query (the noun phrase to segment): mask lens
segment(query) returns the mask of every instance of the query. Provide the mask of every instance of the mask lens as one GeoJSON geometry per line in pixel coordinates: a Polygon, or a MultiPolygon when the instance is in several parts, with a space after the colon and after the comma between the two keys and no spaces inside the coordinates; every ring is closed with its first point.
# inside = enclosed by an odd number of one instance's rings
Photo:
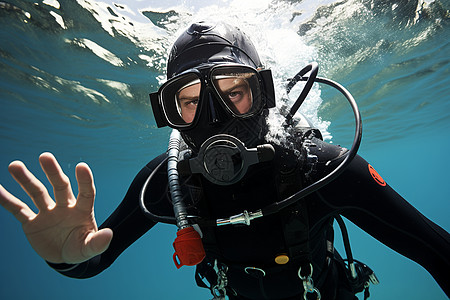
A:
{"type": "Polygon", "coordinates": [[[258,77],[257,72],[251,68],[241,67],[221,67],[213,70],[211,74],[211,80],[216,91],[224,103],[235,115],[242,116],[251,115],[259,111],[262,107],[261,88],[258,77]]]}
{"type": "Polygon", "coordinates": [[[191,124],[196,113],[200,97],[201,83],[199,76],[195,73],[188,73],[167,82],[162,88],[160,92],[161,100],[166,117],[171,124],[177,126],[185,126],[191,124]]]}

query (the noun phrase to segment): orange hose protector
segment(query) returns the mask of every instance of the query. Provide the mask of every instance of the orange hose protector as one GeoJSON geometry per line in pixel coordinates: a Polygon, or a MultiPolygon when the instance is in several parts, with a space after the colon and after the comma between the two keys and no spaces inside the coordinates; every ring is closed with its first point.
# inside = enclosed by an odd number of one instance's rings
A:
{"type": "Polygon", "coordinates": [[[202,262],[206,255],[202,242],[201,238],[198,232],[191,226],[177,231],[177,236],[173,244],[175,251],[173,258],[175,264],[178,269],[182,267],[183,265],[192,266],[196,265],[202,262]]]}

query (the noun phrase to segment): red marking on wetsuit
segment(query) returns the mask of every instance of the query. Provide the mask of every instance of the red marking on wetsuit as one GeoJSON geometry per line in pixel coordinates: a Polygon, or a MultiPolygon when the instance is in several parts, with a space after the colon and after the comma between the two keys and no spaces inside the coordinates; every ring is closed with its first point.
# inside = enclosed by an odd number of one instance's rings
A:
{"type": "Polygon", "coordinates": [[[370,164],[368,164],[369,171],[374,180],[380,185],[382,186],[386,186],[386,182],[384,180],[370,164]]]}

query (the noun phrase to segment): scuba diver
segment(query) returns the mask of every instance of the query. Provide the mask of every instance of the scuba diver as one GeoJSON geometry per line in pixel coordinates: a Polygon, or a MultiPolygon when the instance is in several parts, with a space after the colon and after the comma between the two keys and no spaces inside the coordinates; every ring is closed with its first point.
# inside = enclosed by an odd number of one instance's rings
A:
{"type": "Polygon", "coordinates": [[[178,228],[173,259],[178,268],[184,265],[196,266],[195,280],[198,285],[210,289],[214,299],[311,299],[344,300],[357,299],[355,294],[364,291],[364,299],[369,297],[369,285],[378,283],[377,277],[369,266],[353,258],[342,216],[387,246],[423,266],[434,278],[446,294],[450,296],[450,235],[415,209],[388,185],[369,163],[356,154],[361,138],[361,120],[354,100],[342,86],[328,79],[317,77],[317,64],[310,64],[288,82],[288,93],[298,81],[307,81],[292,109],[284,111],[285,119],[281,126],[288,136],[282,143],[269,138],[268,113],[276,105],[271,70],[264,69],[254,45],[239,28],[222,23],[211,25],[201,22],[192,24],[174,43],[167,62],[167,81],[154,93],[150,94],[152,108],[158,127],[168,126],[173,128],[167,152],[153,159],[138,173],[121,203],[98,229],[93,213],[95,190],[92,173],[85,163],[78,164],[76,170],[79,191],[78,198],[73,195],[69,180],[52,154],[46,152],[40,156],[40,163],[54,189],[55,201],[51,198],[43,184],[18,160],[10,164],[9,171],[30,196],[39,210],[37,215],[25,204],[0,186],[0,203],[22,223],[24,231],[33,248],[54,269],[64,275],[75,278],[90,278],[109,267],[122,252],[159,222],[175,224],[178,228]],[[351,148],[347,149],[324,142],[319,131],[311,126],[304,117],[296,113],[314,82],[330,85],[343,93],[352,107],[356,121],[355,138],[351,148]],[[344,237],[345,259],[334,249],[333,224],[336,220],[344,237]]]}

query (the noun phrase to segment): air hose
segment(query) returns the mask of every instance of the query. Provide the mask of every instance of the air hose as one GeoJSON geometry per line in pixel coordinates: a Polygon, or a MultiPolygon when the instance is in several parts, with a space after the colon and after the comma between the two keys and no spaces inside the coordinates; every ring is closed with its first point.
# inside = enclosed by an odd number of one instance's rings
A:
{"type": "Polygon", "coordinates": [[[169,139],[169,144],[167,154],[167,158],[160,163],[152,172],[144,184],[140,194],[140,206],[145,215],[154,221],[175,224],[178,226],[177,236],[173,244],[175,251],[173,258],[176,267],[179,268],[184,265],[194,266],[200,263],[206,255],[203,246],[200,234],[197,232],[188,219],[188,213],[183,200],[183,195],[181,189],[177,167],[180,147],[180,134],[178,130],[173,129],[169,139]],[[168,183],[175,217],[160,216],[156,215],[149,211],[145,205],[145,195],[150,181],[157,172],[167,160],[168,183]]]}
{"type": "MultiPolygon", "coordinates": [[[[353,142],[351,147],[343,161],[331,172],[329,174],[289,197],[279,202],[274,203],[262,209],[261,211],[264,216],[272,214],[277,212],[325,186],[338,177],[351,162],[356,155],[360,145],[362,136],[362,125],[361,116],[356,102],[353,97],[343,86],[336,82],[325,78],[318,77],[314,79],[317,82],[326,84],[336,89],[344,95],[350,104],[354,114],[355,122],[355,130],[353,142]]],[[[308,77],[297,76],[292,80],[299,81],[309,81],[308,77]]],[[[296,102],[303,102],[302,93],[296,102]]],[[[288,116],[296,112],[291,110],[288,116]]],[[[302,69],[299,74],[303,71],[302,69]]],[[[289,120],[287,116],[287,121],[289,120]]]]}
{"type": "Polygon", "coordinates": [[[173,208],[177,226],[180,230],[189,227],[189,223],[187,219],[187,210],[185,205],[183,201],[183,196],[180,185],[177,166],[180,146],[180,135],[179,130],[173,129],[169,139],[167,166],[168,178],[168,182],[172,203],[173,208]]]}
{"type": "Polygon", "coordinates": [[[287,84],[286,89],[288,95],[292,89],[298,82],[303,80],[303,76],[310,71],[310,75],[307,79],[305,85],[297,99],[294,103],[289,112],[286,116],[286,124],[291,124],[293,117],[300,107],[310,91],[317,76],[318,72],[318,65],[315,61],[305,67],[294,76],[287,84]]]}

